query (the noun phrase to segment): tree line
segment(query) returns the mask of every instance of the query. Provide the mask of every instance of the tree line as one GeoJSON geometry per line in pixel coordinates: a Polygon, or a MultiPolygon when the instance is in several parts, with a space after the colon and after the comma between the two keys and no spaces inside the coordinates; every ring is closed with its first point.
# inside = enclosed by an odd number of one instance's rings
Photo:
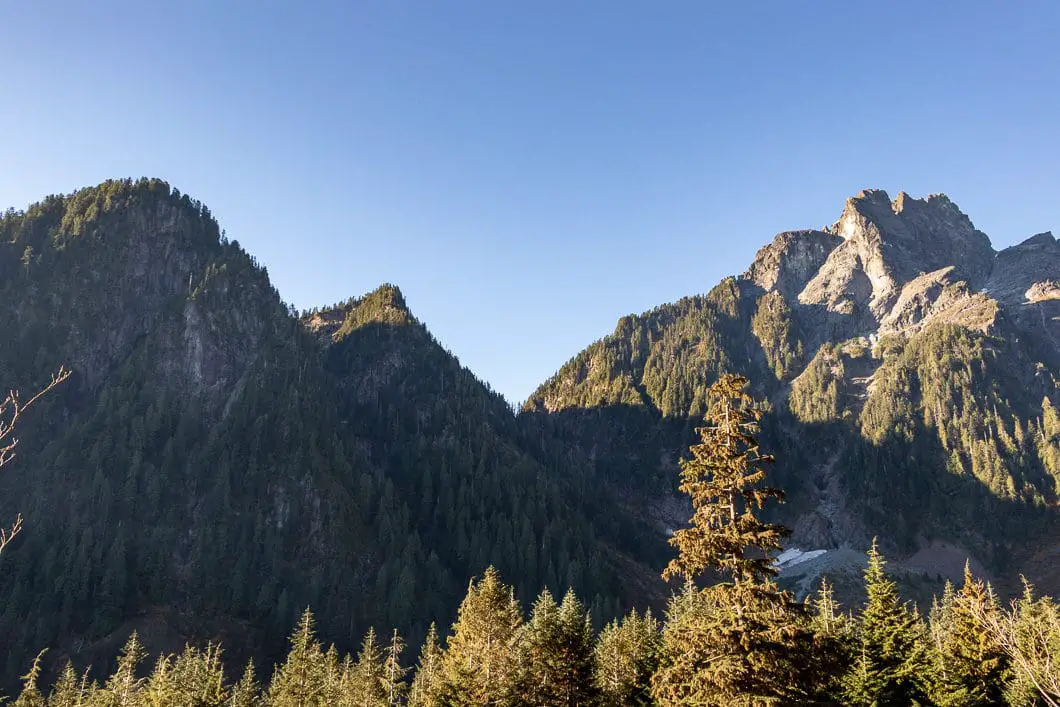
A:
{"type": "Polygon", "coordinates": [[[925,617],[901,598],[874,543],[864,575],[867,600],[856,612],[842,609],[825,581],[815,595],[801,601],[777,585],[772,553],[780,549],[788,529],[760,518],[765,504],[783,499],[782,491],[768,485],[767,469],[774,459],[759,449],[757,437],[763,406],[748,395],[746,378],[726,375],[711,387],[700,441],[682,463],[681,490],[692,498],[693,516],[670,540],[677,553],[663,575],[679,584],[662,619],[634,611],[593,633],[589,612],[572,590],[559,599],[543,590],[526,615],[513,590],[493,567],[470,582],[455,621],[443,637],[433,624],[415,660],[396,631],[383,637],[370,628],[354,656],[320,644],[309,608],[291,634],[289,652],[264,683],[250,662],[236,681],[227,677],[220,646],[188,647],[179,655],[160,655],[146,674],[145,651],[136,633],[127,642],[112,673],[100,685],[68,663],[47,694],[40,686],[40,656],[25,677],[17,707],[158,707],[169,705],[287,707],[317,705],[502,706],[757,705],[1060,705],[1060,605],[1027,586],[1023,596],[1006,605],[966,568],[962,587],[948,586],[925,617]]]}

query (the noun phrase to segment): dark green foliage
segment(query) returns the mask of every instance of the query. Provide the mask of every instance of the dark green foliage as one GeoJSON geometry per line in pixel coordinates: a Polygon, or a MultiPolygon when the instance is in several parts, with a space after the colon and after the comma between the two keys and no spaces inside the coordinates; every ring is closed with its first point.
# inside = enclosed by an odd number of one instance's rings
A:
{"type": "Polygon", "coordinates": [[[558,607],[547,589],[537,598],[529,622],[523,626],[516,651],[515,670],[509,690],[511,705],[530,707],[570,707],[593,704],[596,697],[596,687],[593,680],[593,637],[588,615],[573,593],[569,590],[558,607]]]}
{"type": "Polygon", "coordinates": [[[884,561],[874,544],[869,554],[869,563],[865,575],[868,598],[857,628],[857,642],[853,651],[853,663],[845,678],[844,691],[847,704],[868,706],[929,704],[928,693],[933,677],[933,669],[925,627],[919,618],[908,606],[901,603],[894,582],[884,574],[884,561]]]}
{"type": "Polygon", "coordinates": [[[553,438],[522,426],[506,401],[475,378],[413,317],[393,285],[305,317],[293,317],[253,258],[223,236],[207,208],[157,180],[126,180],[55,197],[0,219],[0,295],[16,305],[0,311],[0,323],[11,335],[0,348],[0,380],[29,388],[44,379],[53,363],[65,363],[75,372],[26,427],[20,464],[0,477],[0,520],[23,512],[27,529],[2,559],[0,684],[12,687],[39,645],[89,646],[77,659],[104,666],[106,638],[145,614],[166,639],[152,649],[179,651],[183,637],[223,636],[241,662],[252,656],[270,665],[282,655],[285,634],[302,605],[320,607],[321,635],[350,651],[371,625],[395,626],[418,643],[432,621],[450,621],[465,578],[494,563],[527,595],[543,587],[574,587],[602,621],[624,611],[631,601],[614,568],[636,566],[637,538],[583,465],[566,457],[553,438]]]}

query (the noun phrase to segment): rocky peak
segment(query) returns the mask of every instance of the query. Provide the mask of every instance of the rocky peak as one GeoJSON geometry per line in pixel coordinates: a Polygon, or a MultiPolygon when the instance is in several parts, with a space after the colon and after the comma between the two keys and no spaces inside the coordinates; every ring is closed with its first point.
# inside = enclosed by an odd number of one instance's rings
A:
{"type": "Polygon", "coordinates": [[[387,283],[359,298],[352,298],[342,303],[316,311],[304,317],[302,321],[304,326],[323,340],[338,341],[359,327],[372,323],[391,325],[403,325],[415,321],[398,286],[387,283]]]}
{"type": "Polygon", "coordinates": [[[899,298],[904,286],[921,275],[953,266],[953,279],[968,281],[972,286],[981,286],[991,270],[994,256],[989,240],[949,198],[940,194],[917,200],[902,191],[893,202],[885,190],[869,189],[848,199],[841,218],[828,230],[844,239],[798,296],[803,304],[824,306],[830,311],[849,316],[854,330],[872,329],[888,314],[899,298]]]}

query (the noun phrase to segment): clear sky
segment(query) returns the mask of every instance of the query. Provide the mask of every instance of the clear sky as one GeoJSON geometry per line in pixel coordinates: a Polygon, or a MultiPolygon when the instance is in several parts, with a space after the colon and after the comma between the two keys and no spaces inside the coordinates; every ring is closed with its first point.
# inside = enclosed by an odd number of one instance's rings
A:
{"type": "Polygon", "coordinates": [[[53,2],[0,2],[0,209],[116,177],[158,176],[207,203],[226,231],[265,264],[283,297],[300,308],[329,304],[389,281],[400,285],[414,313],[470,368],[513,401],[520,401],[572,355],[612,329],[619,316],[710,289],[724,275],[740,273],[776,231],[829,224],[839,216],[845,198],[866,187],[950,195],[999,248],[1060,225],[1060,2],[709,2],[376,0],[361,2],[53,2]]]}

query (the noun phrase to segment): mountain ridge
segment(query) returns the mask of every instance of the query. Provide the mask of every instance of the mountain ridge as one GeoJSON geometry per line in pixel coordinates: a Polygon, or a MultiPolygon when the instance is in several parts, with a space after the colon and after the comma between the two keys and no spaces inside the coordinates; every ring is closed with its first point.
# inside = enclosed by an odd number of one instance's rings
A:
{"type": "Polygon", "coordinates": [[[336,323],[316,327],[283,303],[260,263],[223,235],[206,207],[159,180],[114,180],[5,214],[0,221],[0,291],[17,306],[0,311],[0,321],[13,335],[0,346],[0,374],[29,387],[54,363],[65,362],[75,373],[23,428],[20,462],[0,475],[0,519],[23,512],[26,529],[0,560],[0,594],[8,598],[0,622],[4,645],[1,681],[13,680],[43,645],[53,646],[49,662],[71,657],[81,665],[113,653],[112,640],[138,626],[151,650],[177,650],[184,640],[225,638],[230,651],[268,664],[282,652],[287,631],[306,604],[318,611],[323,635],[352,650],[369,625],[388,632],[394,625],[415,642],[432,621],[447,622],[470,577],[495,563],[524,595],[573,585],[603,620],[631,604],[615,570],[653,572],[628,556],[639,541],[622,538],[623,515],[601,518],[606,499],[578,489],[587,482],[550,442],[523,431],[507,403],[450,355],[410,313],[399,290],[388,285],[323,312],[336,323]]]}

